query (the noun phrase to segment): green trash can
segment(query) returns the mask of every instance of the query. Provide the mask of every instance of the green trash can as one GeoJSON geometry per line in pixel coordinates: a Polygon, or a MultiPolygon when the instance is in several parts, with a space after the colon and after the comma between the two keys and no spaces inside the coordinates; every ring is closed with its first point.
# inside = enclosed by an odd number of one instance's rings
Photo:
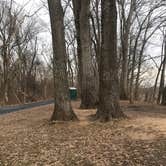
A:
{"type": "Polygon", "coordinates": [[[70,98],[72,100],[76,100],[77,98],[77,88],[73,87],[71,87],[69,88],[70,98]]]}

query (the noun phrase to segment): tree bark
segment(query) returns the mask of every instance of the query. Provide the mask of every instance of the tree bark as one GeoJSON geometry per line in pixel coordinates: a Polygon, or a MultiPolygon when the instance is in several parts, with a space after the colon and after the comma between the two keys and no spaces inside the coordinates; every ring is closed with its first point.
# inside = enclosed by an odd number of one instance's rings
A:
{"type": "Polygon", "coordinates": [[[69,97],[69,92],[67,75],[66,60],[66,54],[65,41],[64,30],[63,15],[63,11],[60,0],[48,0],[49,11],[51,24],[52,33],[53,51],[53,65],[54,85],[54,89],[55,87],[54,94],[55,100],[54,105],[55,103],[54,109],[53,116],[52,114],[51,120],[55,121],[56,120],[64,120],[62,121],[71,120],[76,120],[77,118],[72,109],[69,97]]]}
{"type": "Polygon", "coordinates": [[[9,80],[8,76],[9,70],[8,71],[9,63],[8,49],[5,43],[2,50],[3,58],[3,100],[4,104],[7,104],[9,100],[8,93],[8,87],[9,83],[8,80],[9,80]]]}
{"type": "Polygon", "coordinates": [[[101,8],[102,12],[102,43],[101,54],[99,72],[100,79],[99,94],[99,104],[98,109],[96,115],[97,119],[99,119],[102,121],[108,121],[112,119],[113,118],[120,118],[125,117],[124,113],[121,111],[119,103],[119,84],[118,71],[119,69],[117,59],[117,17],[116,4],[116,0],[103,0],[101,8]]]}
{"type": "Polygon", "coordinates": [[[122,68],[121,72],[120,89],[120,98],[124,100],[127,100],[128,98],[128,90],[127,92],[128,81],[127,76],[128,78],[128,61],[129,43],[129,39],[130,31],[132,23],[132,19],[135,6],[135,0],[131,0],[130,4],[130,8],[129,13],[126,19],[125,13],[124,0],[123,0],[119,2],[119,3],[121,7],[121,38],[122,56],[122,68]]]}
{"type": "Polygon", "coordinates": [[[166,105],[166,87],[164,87],[162,94],[162,103],[160,104],[165,105],[166,105]]]}
{"type": "Polygon", "coordinates": [[[139,55],[138,64],[138,69],[136,77],[135,88],[134,96],[135,100],[138,100],[139,96],[139,86],[140,76],[142,64],[143,55],[145,47],[147,41],[146,40],[146,36],[148,28],[147,28],[145,33],[143,42],[142,43],[141,50],[139,55]]]}
{"type": "Polygon", "coordinates": [[[73,8],[75,20],[76,33],[77,39],[77,50],[79,69],[79,81],[81,92],[81,103],[80,107],[84,109],[92,108],[96,107],[97,99],[97,92],[95,84],[95,80],[93,68],[92,64],[91,45],[90,26],[89,18],[90,10],[90,0],[73,0],[73,8]]]}
{"type": "Polygon", "coordinates": [[[81,0],[72,0],[73,6],[73,10],[75,22],[76,34],[77,46],[77,50],[78,66],[78,85],[79,83],[78,89],[80,95],[81,93],[81,88],[82,76],[81,78],[82,72],[82,60],[81,62],[82,56],[81,44],[80,33],[80,16],[81,4],[81,0]]]}
{"type": "Polygon", "coordinates": [[[86,109],[90,108],[94,108],[96,105],[97,100],[96,96],[97,97],[95,85],[95,81],[93,68],[92,63],[91,41],[90,30],[90,24],[89,20],[90,10],[90,0],[81,0],[81,4],[80,23],[80,35],[81,43],[82,57],[81,62],[82,66],[82,70],[81,93],[81,106],[79,107],[86,109]]]}
{"type": "Polygon", "coordinates": [[[164,97],[163,99],[163,93],[165,95],[165,94],[164,90],[165,82],[165,75],[166,61],[166,36],[164,36],[164,44],[165,42],[164,49],[164,57],[162,69],[161,74],[160,84],[159,89],[158,99],[157,100],[157,104],[162,104],[166,102],[163,100],[165,100],[165,96],[164,97]]]}
{"type": "MultiPolygon", "coordinates": [[[[156,97],[157,85],[160,74],[162,67],[162,66],[165,61],[165,57],[164,59],[161,63],[158,69],[157,76],[156,77],[154,86],[153,91],[152,98],[152,102],[155,102],[157,100],[155,99],[156,97]]],[[[163,50],[163,49],[162,48],[162,50],[163,50]]]]}

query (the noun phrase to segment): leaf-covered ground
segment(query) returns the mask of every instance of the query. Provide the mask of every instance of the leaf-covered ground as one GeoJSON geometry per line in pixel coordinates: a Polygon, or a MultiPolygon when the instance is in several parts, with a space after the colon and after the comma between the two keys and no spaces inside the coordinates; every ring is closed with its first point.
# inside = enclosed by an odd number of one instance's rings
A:
{"type": "Polygon", "coordinates": [[[79,122],[58,122],[54,124],[48,123],[54,106],[46,106],[24,111],[13,113],[6,115],[0,116],[0,166],[78,166],[145,166],[166,166],[166,107],[139,104],[133,105],[127,105],[126,103],[122,103],[123,110],[130,117],[128,119],[117,121],[117,120],[107,123],[91,122],[88,120],[88,116],[95,113],[95,110],[79,110],[78,108],[79,102],[74,102],[73,104],[74,110],[77,114],[80,120],[79,122]]]}

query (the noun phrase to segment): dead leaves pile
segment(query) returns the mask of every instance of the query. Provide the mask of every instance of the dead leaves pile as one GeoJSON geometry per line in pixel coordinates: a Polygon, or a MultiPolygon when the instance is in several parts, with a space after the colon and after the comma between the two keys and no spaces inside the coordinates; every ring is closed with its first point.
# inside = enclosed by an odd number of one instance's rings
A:
{"type": "MultiPolygon", "coordinates": [[[[41,107],[41,108],[30,110],[23,112],[19,112],[6,115],[0,117],[1,124],[0,125],[0,166],[27,166],[79,166],[145,166],[166,166],[166,135],[155,128],[148,128],[152,125],[157,125],[155,122],[151,125],[151,118],[146,117],[147,122],[144,124],[139,124],[146,119],[139,119],[145,117],[139,117],[135,119],[116,121],[104,124],[97,122],[90,122],[83,125],[79,122],[56,123],[52,125],[49,124],[47,120],[51,115],[52,107],[41,107]],[[139,135],[134,136],[137,132],[145,135],[150,139],[145,139],[139,135]],[[148,137],[149,132],[155,136],[153,137],[148,137]]],[[[82,112],[82,116],[88,113],[83,110],[82,112]]],[[[80,111],[75,110],[79,116],[80,111]]]]}

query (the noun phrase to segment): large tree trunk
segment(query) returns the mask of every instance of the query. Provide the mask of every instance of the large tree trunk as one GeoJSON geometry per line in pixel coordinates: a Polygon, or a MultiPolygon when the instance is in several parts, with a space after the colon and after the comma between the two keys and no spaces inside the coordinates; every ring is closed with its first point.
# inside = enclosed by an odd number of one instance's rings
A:
{"type": "Polygon", "coordinates": [[[134,13],[134,9],[136,4],[136,0],[131,0],[130,3],[130,9],[128,15],[129,16],[126,16],[125,11],[125,2],[126,1],[122,0],[118,2],[121,7],[121,38],[122,56],[122,68],[121,72],[120,89],[120,98],[125,100],[128,99],[128,80],[128,61],[129,43],[130,29],[131,29],[133,13],[134,13]]]}
{"type": "Polygon", "coordinates": [[[121,46],[122,62],[122,67],[120,79],[120,99],[125,100],[129,99],[128,98],[127,88],[128,84],[127,75],[128,77],[128,53],[129,43],[128,45],[129,36],[130,26],[127,24],[125,16],[124,11],[125,10],[123,4],[122,7],[124,9],[120,9],[122,10],[122,14],[121,18],[122,16],[121,27],[121,46]]]}
{"type": "Polygon", "coordinates": [[[162,100],[161,104],[164,105],[166,105],[166,87],[163,88],[162,96],[162,100]]]}
{"type": "Polygon", "coordinates": [[[128,75],[127,70],[128,72],[128,67],[127,56],[125,56],[129,54],[125,54],[128,52],[125,53],[125,50],[122,56],[123,57],[122,64],[121,80],[120,83],[120,98],[123,100],[127,100],[128,99],[128,95],[127,91],[128,81],[127,77],[128,75]]]}
{"type": "Polygon", "coordinates": [[[75,23],[77,34],[77,50],[79,66],[79,80],[81,92],[81,103],[80,107],[85,109],[89,108],[93,108],[96,106],[97,100],[97,92],[95,84],[94,70],[92,64],[91,45],[90,26],[89,20],[90,4],[90,0],[73,0],[73,7],[75,19],[75,23]]]}
{"type": "Polygon", "coordinates": [[[79,0],[72,0],[73,6],[73,10],[75,22],[76,34],[77,45],[77,49],[78,65],[78,90],[79,94],[81,94],[81,87],[82,77],[81,79],[82,71],[82,61],[81,63],[82,55],[81,46],[80,31],[80,15],[81,5],[81,1],[79,0]]]}
{"type": "Polygon", "coordinates": [[[116,0],[103,0],[102,3],[102,47],[99,72],[100,77],[99,98],[99,105],[96,116],[102,121],[108,121],[113,118],[118,118],[125,117],[124,113],[120,110],[119,99],[119,84],[118,73],[117,52],[117,17],[116,4],[116,0]]]}
{"type": "Polygon", "coordinates": [[[91,45],[90,26],[89,20],[90,10],[90,0],[81,0],[81,4],[80,23],[80,35],[81,43],[82,57],[81,61],[82,61],[82,71],[81,94],[81,106],[79,107],[87,109],[88,108],[93,108],[96,106],[97,98],[96,90],[95,85],[94,70],[92,64],[91,45]]]}
{"type": "Polygon", "coordinates": [[[53,68],[55,92],[54,91],[55,99],[55,103],[53,115],[52,114],[51,120],[76,120],[77,118],[72,109],[69,97],[69,93],[67,76],[66,59],[66,54],[65,41],[64,32],[63,15],[63,11],[60,0],[48,0],[48,2],[50,17],[52,33],[53,51],[53,68]]]}

